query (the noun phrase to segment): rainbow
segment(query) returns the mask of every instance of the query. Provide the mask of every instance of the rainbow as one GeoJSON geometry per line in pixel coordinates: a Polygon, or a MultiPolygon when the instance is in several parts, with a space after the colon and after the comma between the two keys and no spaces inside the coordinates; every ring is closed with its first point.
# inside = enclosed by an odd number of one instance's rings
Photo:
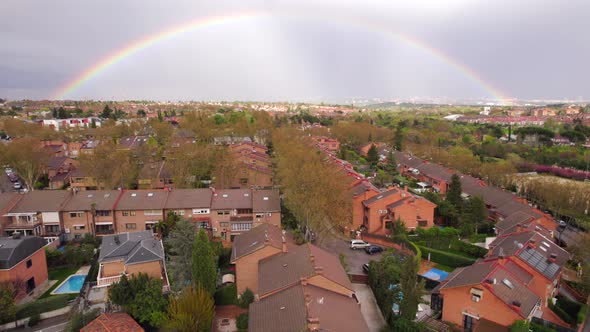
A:
{"type": "Polygon", "coordinates": [[[373,22],[367,22],[356,20],[336,20],[332,17],[315,17],[307,15],[299,15],[293,13],[281,14],[262,12],[252,12],[218,16],[211,16],[197,19],[184,23],[135,41],[101,59],[57,91],[52,99],[61,100],[72,94],[81,86],[109,68],[141,51],[161,42],[195,30],[248,20],[258,19],[266,17],[286,16],[307,19],[320,19],[324,21],[333,21],[339,24],[351,25],[377,33],[383,34],[421,50],[437,58],[449,66],[461,73],[498,101],[505,101],[511,99],[499,90],[482,78],[471,68],[452,58],[442,51],[412,36],[395,31],[392,31],[390,27],[380,25],[373,22]]]}

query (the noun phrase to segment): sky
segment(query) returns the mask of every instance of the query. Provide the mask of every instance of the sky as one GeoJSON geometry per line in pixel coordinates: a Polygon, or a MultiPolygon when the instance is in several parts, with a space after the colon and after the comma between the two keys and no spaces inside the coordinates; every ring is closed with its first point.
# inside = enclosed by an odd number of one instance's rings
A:
{"type": "Polygon", "coordinates": [[[0,98],[17,99],[183,100],[347,102],[354,99],[375,98],[390,100],[421,98],[447,98],[452,100],[549,99],[590,100],[590,95],[590,0],[485,0],[358,0],[242,0],[188,1],[113,0],[91,1],[67,0],[1,0],[0,5],[0,98]],[[159,35],[163,37],[146,44],[140,42],[159,35]],[[121,52],[131,45],[141,45],[129,52],[121,52]]]}

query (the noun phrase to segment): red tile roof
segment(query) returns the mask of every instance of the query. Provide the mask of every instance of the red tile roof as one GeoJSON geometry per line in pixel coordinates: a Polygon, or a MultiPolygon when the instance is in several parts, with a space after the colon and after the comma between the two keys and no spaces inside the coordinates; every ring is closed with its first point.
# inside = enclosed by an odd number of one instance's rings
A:
{"type": "Polygon", "coordinates": [[[80,330],[82,332],[144,332],[144,329],[134,320],[126,313],[110,313],[108,314],[103,314],[98,317],[80,330]]]}

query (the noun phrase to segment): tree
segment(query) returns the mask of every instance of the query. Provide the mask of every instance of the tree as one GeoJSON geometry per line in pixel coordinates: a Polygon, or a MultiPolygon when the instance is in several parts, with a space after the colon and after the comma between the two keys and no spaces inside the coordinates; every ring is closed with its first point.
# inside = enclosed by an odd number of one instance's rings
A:
{"type": "Polygon", "coordinates": [[[70,318],[65,328],[65,332],[78,332],[82,328],[88,324],[97,317],[100,313],[100,309],[96,308],[91,310],[87,312],[76,311],[70,314],[70,318]]]}
{"type": "Polygon", "coordinates": [[[398,125],[394,134],[394,139],[393,143],[394,147],[397,151],[402,151],[403,147],[404,134],[403,133],[403,128],[401,124],[402,123],[398,124],[398,125]]]}
{"type": "Polygon", "coordinates": [[[384,169],[388,174],[392,176],[396,176],[398,173],[397,166],[397,162],[393,153],[393,151],[389,151],[387,157],[387,163],[385,164],[384,169]]]}
{"type": "Polygon", "coordinates": [[[390,321],[392,314],[392,308],[394,303],[400,296],[399,287],[395,286],[399,283],[401,271],[400,268],[401,265],[398,256],[394,255],[383,255],[381,260],[377,261],[371,261],[369,266],[368,281],[370,287],[375,295],[375,298],[380,308],[389,308],[384,313],[386,321],[390,321]]]}
{"type": "Polygon", "coordinates": [[[510,327],[510,332],[529,332],[530,330],[530,323],[525,320],[516,320],[510,327]]]}
{"type": "Polygon", "coordinates": [[[239,305],[242,309],[243,308],[247,309],[252,302],[254,302],[255,297],[254,296],[253,292],[248,288],[247,287],[241,295],[239,301],[239,305]]]}
{"type": "Polygon", "coordinates": [[[192,279],[194,285],[203,287],[212,297],[215,292],[215,290],[217,275],[215,257],[207,235],[205,231],[201,229],[198,234],[194,243],[192,253],[192,279]]]}
{"type": "Polygon", "coordinates": [[[391,225],[391,229],[393,233],[395,236],[402,235],[407,233],[407,229],[405,224],[401,219],[399,216],[391,225]]]}
{"type": "Polygon", "coordinates": [[[0,308],[3,308],[0,311],[0,324],[16,321],[16,315],[17,307],[14,300],[15,292],[14,288],[12,284],[8,282],[0,283],[0,308]]]}
{"type": "Polygon", "coordinates": [[[470,235],[474,231],[477,235],[479,224],[486,220],[487,216],[487,212],[484,200],[481,196],[474,196],[467,201],[463,215],[461,217],[461,227],[463,231],[464,235],[470,235]]]}
{"type": "Polygon", "coordinates": [[[140,323],[149,325],[153,327],[158,327],[162,325],[166,318],[165,310],[168,304],[166,298],[162,296],[162,290],[163,284],[162,280],[150,278],[147,274],[139,273],[127,281],[129,282],[123,282],[124,275],[120,282],[113,284],[109,290],[109,297],[112,303],[122,306],[124,310],[140,323]]]}
{"type": "Polygon", "coordinates": [[[379,156],[377,148],[374,144],[371,144],[371,146],[368,151],[367,154],[367,159],[373,168],[379,161],[379,156]]]}
{"type": "Polygon", "coordinates": [[[27,137],[11,141],[9,144],[0,146],[0,161],[4,164],[10,165],[22,179],[27,189],[31,190],[35,189],[34,185],[43,173],[46,166],[50,158],[49,153],[43,148],[41,143],[37,139],[30,137],[27,137]]]}
{"type": "Polygon", "coordinates": [[[137,117],[146,117],[146,113],[145,110],[141,109],[139,109],[136,113],[137,117]]]}
{"type": "Polygon", "coordinates": [[[94,179],[96,186],[100,189],[112,189],[116,187],[128,188],[134,183],[138,173],[138,168],[131,158],[131,152],[124,150],[119,150],[115,144],[111,142],[103,142],[95,149],[93,154],[85,154],[80,157],[80,169],[94,179]]]}
{"type": "Polygon", "coordinates": [[[113,111],[109,106],[107,103],[103,109],[102,113],[100,115],[101,118],[107,119],[111,118],[113,111]]]}
{"type": "Polygon", "coordinates": [[[400,305],[400,314],[401,318],[411,321],[415,319],[419,303],[421,302],[421,297],[425,294],[424,287],[424,280],[418,282],[419,260],[414,256],[407,256],[402,263],[401,267],[400,282],[401,293],[403,294],[400,305]]]}
{"type": "Polygon", "coordinates": [[[213,300],[209,293],[201,287],[189,286],[181,292],[179,296],[171,299],[168,311],[168,317],[164,325],[165,330],[179,332],[201,332],[210,331],[215,313],[213,300]]]}
{"type": "Polygon", "coordinates": [[[453,174],[451,178],[451,182],[449,185],[446,197],[446,200],[454,206],[457,211],[462,211],[463,205],[462,191],[462,187],[460,179],[457,174],[453,174]]]}
{"type": "Polygon", "coordinates": [[[173,230],[170,232],[169,237],[164,240],[169,249],[168,254],[170,261],[168,264],[168,274],[171,281],[171,285],[174,290],[178,291],[186,287],[192,283],[192,251],[196,236],[196,228],[194,224],[184,219],[180,219],[176,224],[173,230]]]}

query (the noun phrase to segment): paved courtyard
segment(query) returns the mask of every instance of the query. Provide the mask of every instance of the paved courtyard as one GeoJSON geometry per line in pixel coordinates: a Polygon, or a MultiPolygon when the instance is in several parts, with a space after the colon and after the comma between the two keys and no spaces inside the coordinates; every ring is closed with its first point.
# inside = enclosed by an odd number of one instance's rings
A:
{"type": "Polygon", "coordinates": [[[323,240],[319,246],[331,253],[337,256],[344,254],[346,262],[348,266],[348,274],[363,274],[362,265],[372,260],[379,260],[382,254],[380,253],[370,255],[361,249],[353,250],[349,248],[349,242],[343,239],[334,237],[328,237],[323,240]]]}
{"type": "Polygon", "coordinates": [[[354,291],[361,305],[361,312],[371,332],[378,332],[385,325],[385,321],[381,312],[378,306],[373,293],[368,285],[362,284],[353,284],[354,291]]]}

